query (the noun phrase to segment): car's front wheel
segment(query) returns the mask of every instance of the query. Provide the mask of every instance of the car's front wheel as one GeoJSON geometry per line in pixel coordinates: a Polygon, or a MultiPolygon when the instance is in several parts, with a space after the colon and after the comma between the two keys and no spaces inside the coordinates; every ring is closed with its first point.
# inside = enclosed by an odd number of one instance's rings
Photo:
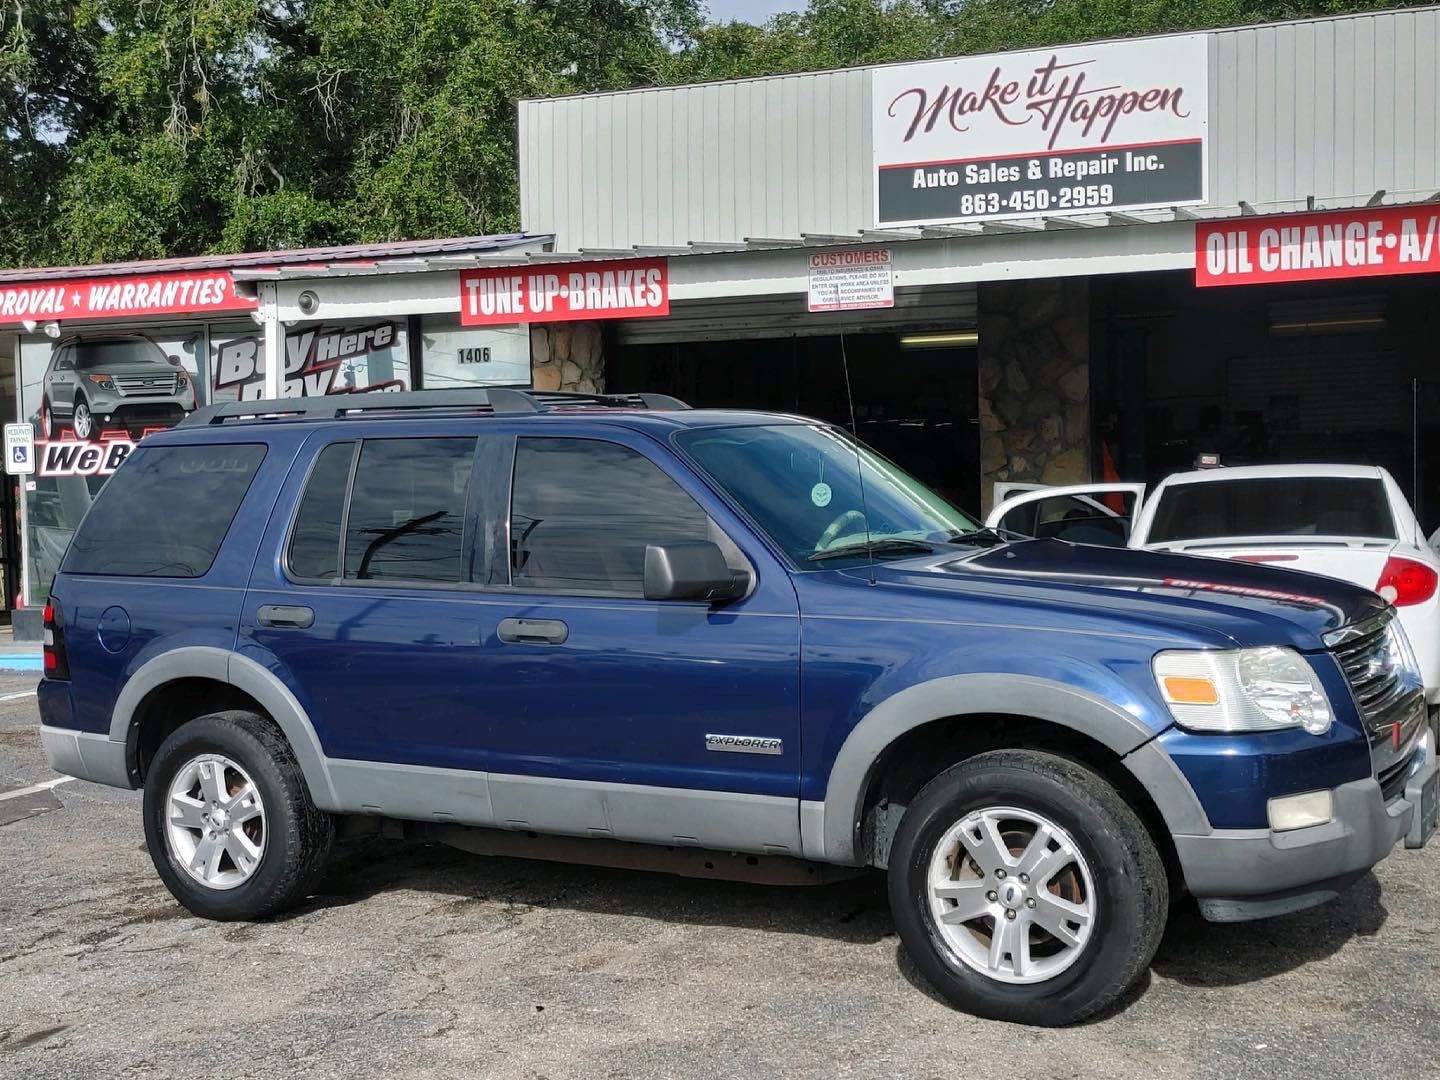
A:
{"type": "Polygon", "coordinates": [[[77,396],[74,405],[70,424],[70,428],[78,439],[85,440],[92,440],[95,436],[95,426],[94,417],[87,402],[77,396]]]}
{"type": "Polygon", "coordinates": [[[197,916],[221,920],[254,919],[274,914],[304,899],[324,869],[334,838],[333,819],[314,805],[295,755],[281,733],[267,719],[249,712],[232,711],[206,715],[181,726],[162,743],[145,778],[144,811],[147,846],[160,877],[179,902],[197,916]]]}
{"type": "Polygon", "coordinates": [[[916,796],[897,831],[889,859],[889,891],[893,916],[906,951],[927,979],[955,1006],[983,1017],[1049,1026],[1078,1022],[1112,1005],[1139,978],[1157,950],[1168,910],[1168,885],[1161,857],[1143,823],[1112,785],[1094,771],[1072,760],[1037,751],[1005,750],[978,755],[941,773],[916,796]]]}

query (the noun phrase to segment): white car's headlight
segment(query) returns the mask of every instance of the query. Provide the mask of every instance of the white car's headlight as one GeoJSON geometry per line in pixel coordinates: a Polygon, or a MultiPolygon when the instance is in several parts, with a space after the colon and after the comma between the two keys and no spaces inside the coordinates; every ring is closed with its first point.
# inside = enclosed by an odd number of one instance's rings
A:
{"type": "Polygon", "coordinates": [[[1176,722],[1190,730],[1204,732],[1266,731],[1297,727],[1316,735],[1329,731],[1333,717],[1328,699],[1312,667],[1300,654],[1289,648],[1268,646],[1230,651],[1168,651],[1157,654],[1152,665],[1161,694],[1176,722]]]}

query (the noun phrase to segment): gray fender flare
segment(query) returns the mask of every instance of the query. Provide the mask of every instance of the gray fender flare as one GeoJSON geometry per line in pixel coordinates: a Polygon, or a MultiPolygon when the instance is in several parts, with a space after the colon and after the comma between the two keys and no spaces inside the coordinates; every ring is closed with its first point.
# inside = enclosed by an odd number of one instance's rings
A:
{"type": "Polygon", "coordinates": [[[1003,714],[1031,717],[1066,727],[1092,738],[1119,756],[1154,800],[1172,833],[1209,833],[1208,821],[1192,788],[1168,756],[1151,743],[1157,732],[1112,702],[1088,691],[1031,675],[971,674],[944,677],[909,687],[878,704],[851,730],[833,763],[822,808],[802,803],[802,835],[806,857],[855,866],[860,862],[859,839],[865,796],[873,766],[887,747],[905,733],[934,720],[962,715],[1003,714]]]}
{"type": "Polygon", "coordinates": [[[295,697],[277,676],[252,659],[216,647],[190,646],[164,653],[143,664],[126,682],[113,707],[109,735],[111,742],[126,743],[138,708],[146,696],[161,685],[183,678],[205,678],[232,685],[257,700],[281,729],[295,754],[317,806],[327,810],[339,809],[325,755],[310,719],[295,697]]]}

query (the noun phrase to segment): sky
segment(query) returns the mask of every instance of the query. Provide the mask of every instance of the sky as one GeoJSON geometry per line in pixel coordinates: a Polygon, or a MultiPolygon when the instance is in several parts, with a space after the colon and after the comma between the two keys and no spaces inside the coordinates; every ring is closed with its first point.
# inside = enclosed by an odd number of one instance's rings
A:
{"type": "Polygon", "coordinates": [[[712,20],[718,22],[737,20],[760,24],[772,15],[784,11],[798,11],[804,7],[803,0],[705,0],[712,20]]]}

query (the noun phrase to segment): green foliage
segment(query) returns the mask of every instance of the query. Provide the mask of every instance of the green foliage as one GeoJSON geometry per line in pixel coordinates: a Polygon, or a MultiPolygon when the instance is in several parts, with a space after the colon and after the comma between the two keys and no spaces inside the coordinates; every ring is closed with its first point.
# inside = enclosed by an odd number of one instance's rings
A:
{"type": "Polygon", "coordinates": [[[1391,7],[1395,0],[811,0],[803,11],[777,16],[763,26],[708,21],[699,0],[6,0],[0,17],[0,265],[36,265],[496,232],[519,228],[515,139],[517,98],[742,77],[1391,7]]]}

